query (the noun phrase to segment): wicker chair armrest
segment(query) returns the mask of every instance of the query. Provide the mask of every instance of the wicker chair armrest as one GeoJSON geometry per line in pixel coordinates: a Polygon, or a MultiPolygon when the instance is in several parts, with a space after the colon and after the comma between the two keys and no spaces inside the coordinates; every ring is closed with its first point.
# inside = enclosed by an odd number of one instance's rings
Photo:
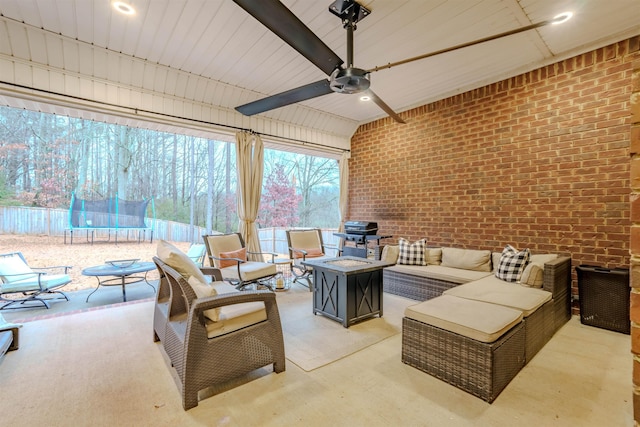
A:
{"type": "Polygon", "coordinates": [[[268,302],[273,303],[275,300],[275,295],[273,292],[265,290],[261,290],[255,291],[232,292],[194,300],[192,307],[192,311],[199,313],[215,308],[236,304],[251,302],[268,302]]]}
{"type": "Polygon", "coordinates": [[[571,271],[571,258],[567,256],[561,256],[544,264],[544,272],[543,276],[544,280],[543,286],[544,290],[551,292],[554,297],[565,294],[570,292],[571,281],[570,277],[571,271]]]}
{"type": "Polygon", "coordinates": [[[206,332],[204,311],[215,308],[237,304],[252,302],[264,302],[268,321],[277,323],[278,328],[281,328],[280,320],[275,293],[265,290],[258,291],[248,291],[228,293],[194,300],[189,316],[190,320],[187,334],[199,334],[198,331],[206,336],[206,332]]]}
{"type": "Polygon", "coordinates": [[[200,267],[201,272],[206,276],[212,276],[215,282],[216,281],[222,281],[223,279],[220,269],[215,267],[200,267]]]}

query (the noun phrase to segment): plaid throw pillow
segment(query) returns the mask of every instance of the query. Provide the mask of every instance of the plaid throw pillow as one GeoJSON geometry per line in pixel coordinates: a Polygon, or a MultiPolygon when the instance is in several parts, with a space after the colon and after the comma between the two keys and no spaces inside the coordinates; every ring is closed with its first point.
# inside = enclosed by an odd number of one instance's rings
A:
{"type": "Polygon", "coordinates": [[[397,263],[404,265],[427,265],[425,256],[426,250],[426,239],[419,240],[412,244],[407,240],[403,238],[399,238],[399,254],[397,263]]]}
{"type": "Polygon", "coordinates": [[[528,248],[518,252],[513,246],[507,245],[502,252],[499,264],[495,274],[497,278],[510,282],[518,282],[527,263],[528,263],[530,256],[530,252],[528,248]]]}

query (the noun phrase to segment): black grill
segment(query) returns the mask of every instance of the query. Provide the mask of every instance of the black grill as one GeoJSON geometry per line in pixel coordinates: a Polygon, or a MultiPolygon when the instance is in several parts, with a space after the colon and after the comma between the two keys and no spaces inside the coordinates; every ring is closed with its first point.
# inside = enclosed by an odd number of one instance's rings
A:
{"type": "Polygon", "coordinates": [[[377,233],[378,227],[376,222],[358,221],[345,221],[345,233],[349,235],[357,235],[361,236],[370,235],[374,235],[377,233]]]}

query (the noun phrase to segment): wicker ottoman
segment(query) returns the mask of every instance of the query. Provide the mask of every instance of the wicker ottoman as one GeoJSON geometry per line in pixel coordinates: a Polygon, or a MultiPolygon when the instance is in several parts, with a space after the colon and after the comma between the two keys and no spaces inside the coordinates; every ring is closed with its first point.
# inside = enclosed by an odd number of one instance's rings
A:
{"type": "Polygon", "coordinates": [[[402,361],[407,364],[434,376],[490,403],[495,399],[525,364],[525,331],[521,312],[509,308],[487,303],[444,295],[407,308],[403,322],[402,351],[402,361]]]}

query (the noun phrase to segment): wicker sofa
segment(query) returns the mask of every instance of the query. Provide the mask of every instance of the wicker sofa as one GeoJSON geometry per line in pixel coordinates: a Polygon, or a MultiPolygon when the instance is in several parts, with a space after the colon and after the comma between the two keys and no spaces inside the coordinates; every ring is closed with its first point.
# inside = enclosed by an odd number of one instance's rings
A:
{"type": "MultiPolygon", "coordinates": [[[[528,284],[506,282],[496,277],[494,268],[500,260],[501,253],[457,248],[429,248],[426,266],[397,265],[383,269],[384,291],[423,301],[408,308],[403,319],[403,338],[402,361],[452,384],[489,402],[493,401],[519,371],[570,318],[570,257],[547,254],[531,255],[531,271],[539,271],[535,280],[527,276],[528,284]]],[[[384,259],[393,261],[394,249],[385,247],[384,259]]]]}

